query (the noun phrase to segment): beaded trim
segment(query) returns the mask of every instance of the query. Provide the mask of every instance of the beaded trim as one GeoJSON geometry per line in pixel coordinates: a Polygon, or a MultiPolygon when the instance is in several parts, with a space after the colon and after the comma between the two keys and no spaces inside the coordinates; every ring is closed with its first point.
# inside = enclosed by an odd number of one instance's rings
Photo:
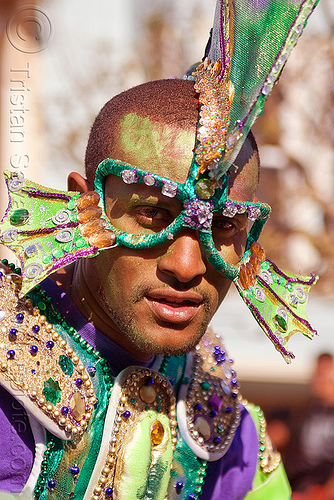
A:
{"type": "Polygon", "coordinates": [[[208,332],[196,347],[196,353],[186,371],[186,376],[193,372],[192,378],[187,380],[185,385],[180,389],[180,398],[178,404],[178,424],[182,435],[187,444],[198,457],[204,460],[214,461],[220,459],[227,451],[232,441],[240,420],[240,409],[238,399],[238,384],[235,371],[231,368],[233,361],[227,357],[225,350],[219,344],[220,336],[208,332]]]}
{"type": "Polygon", "coordinates": [[[20,399],[23,405],[33,410],[37,419],[54,434],[66,440],[79,436],[83,433],[92,415],[96,398],[89,375],[79,358],[47,321],[38,308],[33,306],[30,298],[18,299],[18,290],[20,286],[20,276],[10,273],[6,274],[2,269],[0,275],[0,319],[1,333],[0,356],[0,373],[1,381],[6,389],[20,399]]]}
{"type": "Polygon", "coordinates": [[[259,451],[258,455],[259,461],[259,465],[263,473],[269,474],[270,473],[277,469],[277,468],[281,462],[281,456],[279,452],[274,449],[271,441],[266,431],[266,420],[264,416],[263,412],[259,406],[249,403],[246,399],[242,399],[241,402],[251,414],[253,416],[258,419],[258,425],[259,427],[258,431],[259,435],[259,451]]]}

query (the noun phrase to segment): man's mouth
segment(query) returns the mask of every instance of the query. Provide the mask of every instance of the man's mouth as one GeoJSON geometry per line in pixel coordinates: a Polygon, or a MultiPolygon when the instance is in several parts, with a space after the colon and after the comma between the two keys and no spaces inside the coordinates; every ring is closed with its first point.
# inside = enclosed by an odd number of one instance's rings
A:
{"type": "Polygon", "coordinates": [[[157,289],[149,292],[145,297],[146,302],[155,316],[161,321],[178,324],[188,323],[193,319],[200,309],[203,304],[203,299],[201,295],[195,292],[179,292],[171,290],[166,292],[166,289],[157,289]]]}

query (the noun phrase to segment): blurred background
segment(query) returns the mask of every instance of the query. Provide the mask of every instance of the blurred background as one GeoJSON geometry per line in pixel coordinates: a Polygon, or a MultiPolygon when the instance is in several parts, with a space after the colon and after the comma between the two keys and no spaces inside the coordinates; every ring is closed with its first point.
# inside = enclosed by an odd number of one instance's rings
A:
{"type": "MultiPolygon", "coordinates": [[[[85,145],[93,119],[104,103],[120,91],[148,80],[179,76],[190,66],[201,59],[212,23],[215,0],[102,0],[98,1],[60,0],[30,1],[0,0],[0,170],[23,172],[25,176],[42,184],[65,190],[67,174],[73,170],[82,172],[85,145]]],[[[304,338],[293,338],[290,346],[297,356],[289,367],[265,337],[233,289],[213,320],[213,328],[223,336],[228,351],[234,360],[243,393],[248,399],[258,402],[274,420],[284,421],[289,430],[300,427],[311,401],[319,397],[312,387],[320,353],[334,354],[333,316],[334,304],[334,62],[334,0],[321,0],[291,57],[254,130],[260,149],[262,168],[258,198],[274,208],[261,240],[269,258],[285,269],[306,275],[313,271],[320,275],[320,280],[312,291],[308,309],[310,321],[320,334],[311,342],[304,338]]],[[[0,211],[2,216],[7,205],[5,183],[0,181],[0,211]]],[[[0,258],[14,258],[1,249],[0,258]]],[[[334,450],[334,423],[332,419],[332,446],[334,450]]],[[[319,379],[334,378],[332,361],[332,374],[319,379]]]]}

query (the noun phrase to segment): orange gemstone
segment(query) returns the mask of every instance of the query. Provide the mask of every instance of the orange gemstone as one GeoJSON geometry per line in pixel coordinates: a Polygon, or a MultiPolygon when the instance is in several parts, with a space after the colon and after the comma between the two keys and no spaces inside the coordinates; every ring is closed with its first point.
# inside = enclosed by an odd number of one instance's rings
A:
{"type": "Polygon", "coordinates": [[[114,232],[113,231],[108,229],[104,229],[104,230],[99,231],[91,235],[88,240],[90,245],[93,246],[100,248],[105,248],[111,246],[115,243],[116,236],[114,232]]]}
{"type": "Polygon", "coordinates": [[[256,254],[251,254],[249,261],[253,267],[256,275],[257,274],[258,274],[260,270],[261,266],[261,263],[259,259],[256,254]]]}
{"type": "Polygon", "coordinates": [[[78,221],[81,223],[85,223],[89,220],[94,219],[98,219],[102,214],[102,210],[99,206],[93,205],[89,205],[78,212],[78,221]]]}
{"type": "Polygon", "coordinates": [[[246,270],[248,274],[248,278],[250,285],[250,286],[254,286],[256,282],[256,275],[253,267],[251,263],[249,262],[247,262],[246,266],[246,270]]]}
{"type": "Polygon", "coordinates": [[[95,191],[89,191],[80,195],[77,201],[77,208],[80,210],[90,205],[98,205],[100,198],[99,194],[95,191]]]}
{"type": "Polygon", "coordinates": [[[250,249],[251,253],[257,255],[261,263],[265,260],[265,252],[261,244],[257,242],[253,242],[250,247],[250,249]]]}
{"type": "Polygon", "coordinates": [[[82,235],[83,236],[88,238],[89,237],[93,234],[106,228],[107,228],[107,223],[104,219],[100,218],[96,219],[90,220],[80,227],[80,231],[82,235]]]}
{"type": "Polygon", "coordinates": [[[162,442],[164,434],[164,430],[163,426],[159,420],[157,420],[152,424],[151,429],[151,442],[153,446],[157,446],[158,445],[162,442]]]}
{"type": "Polygon", "coordinates": [[[249,288],[250,284],[247,270],[245,265],[243,263],[240,267],[239,272],[239,280],[243,288],[246,290],[249,288]]]}

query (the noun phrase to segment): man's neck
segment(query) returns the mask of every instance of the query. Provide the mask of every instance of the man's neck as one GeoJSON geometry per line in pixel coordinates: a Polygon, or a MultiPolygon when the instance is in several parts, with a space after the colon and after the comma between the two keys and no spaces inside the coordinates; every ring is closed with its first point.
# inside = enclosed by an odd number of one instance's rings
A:
{"type": "Polygon", "coordinates": [[[54,273],[51,277],[54,282],[63,289],[85,318],[94,325],[97,329],[131,354],[139,359],[146,360],[150,359],[151,355],[140,352],[133,346],[127,342],[124,342],[124,338],[116,328],[114,324],[97,300],[85,278],[84,268],[85,262],[81,260],[54,273]]]}

